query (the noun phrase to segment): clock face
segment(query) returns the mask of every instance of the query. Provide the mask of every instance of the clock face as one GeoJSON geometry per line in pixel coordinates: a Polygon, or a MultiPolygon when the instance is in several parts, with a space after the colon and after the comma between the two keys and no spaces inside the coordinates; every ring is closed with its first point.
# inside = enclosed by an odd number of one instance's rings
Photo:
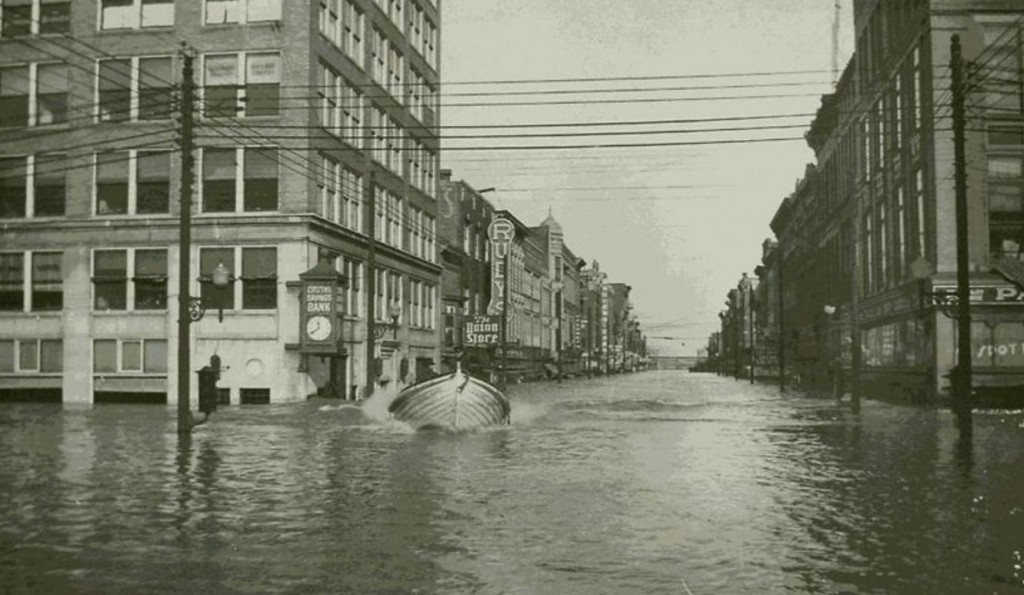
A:
{"type": "Polygon", "coordinates": [[[323,316],[313,316],[307,320],[306,329],[306,334],[311,340],[318,341],[323,341],[329,339],[332,329],[332,324],[330,318],[323,316]]]}

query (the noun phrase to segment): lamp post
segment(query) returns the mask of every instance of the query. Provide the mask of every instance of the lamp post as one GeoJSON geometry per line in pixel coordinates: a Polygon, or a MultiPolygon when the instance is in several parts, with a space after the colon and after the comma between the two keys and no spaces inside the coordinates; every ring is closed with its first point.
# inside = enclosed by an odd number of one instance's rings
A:
{"type": "MultiPolygon", "coordinates": [[[[190,324],[203,320],[207,308],[202,298],[190,296],[189,285],[186,279],[180,284],[184,289],[180,299],[179,323],[178,376],[179,385],[178,390],[177,424],[179,433],[189,433],[193,427],[205,423],[206,419],[196,422],[191,416],[191,376],[190,372],[191,346],[190,324]]],[[[219,291],[227,289],[234,280],[230,270],[220,261],[212,272],[208,281],[200,276],[199,283],[209,282],[219,291]]],[[[223,322],[223,304],[218,301],[218,322],[223,322]]],[[[181,263],[183,275],[189,268],[188,263],[181,263]]],[[[188,258],[188,252],[183,248],[182,258],[188,258]]]]}

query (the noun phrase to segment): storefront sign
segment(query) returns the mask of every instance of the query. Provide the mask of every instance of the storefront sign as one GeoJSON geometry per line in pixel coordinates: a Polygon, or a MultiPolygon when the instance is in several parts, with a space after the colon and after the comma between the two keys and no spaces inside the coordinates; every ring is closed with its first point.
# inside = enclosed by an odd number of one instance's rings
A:
{"type": "Polygon", "coordinates": [[[465,322],[465,344],[468,346],[480,346],[495,345],[499,343],[500,339],[500,316],[494,315],[468,316],[465,322]]]}
{"type": "Polygon", "coordinates": [[[514,236],[515,229],[513,224],[506,219],[500,217],[493,219],[488,228],[488,235],[492,250],[492,282],[491,301],[487,309],[488,314],[494,315],[500,314],[504,306],[507,275],[506,271],[509,252],[514,236]]]}
{"type": "MultiPolygon", "coordinates": [[[[1024,291],[1014,286],[1007,285],[1005,286],[983,287],[971,287],[969,293],[971,303],[996,303],[1000,304],[1017,303],[1024,303],[1024,291]]],[[[935,286],[932,291],[935,293],[956,295],[956,286],[935,286]]]]}

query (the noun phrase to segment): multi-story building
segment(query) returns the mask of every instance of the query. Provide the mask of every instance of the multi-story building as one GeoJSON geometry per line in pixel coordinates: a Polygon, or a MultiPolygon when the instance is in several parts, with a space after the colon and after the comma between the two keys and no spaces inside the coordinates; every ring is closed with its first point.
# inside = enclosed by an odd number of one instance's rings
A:
{"type": "Polygon", "coordinates": [[[467,316],[486,315],[491,298],[491,246],[488,236],[488,230],[495,208],[465,180],[451,181],[451,170],[442,170],[438,212],[438,232],[443,270],[442,279],[443,325],[442,356],[450,368],[454,357],[462,357],[464,366],[471,371],[485,377],[493,368],[494,346],[465,345],[463,322],[467,316]]]}
{"type": "Polygon", "coordinates": [[[507,210],[499,210],[494,215],[512,223],[515,230],[515,238],[509,250],[507,277],[508,300],[506,365],[510,378],[523,379],[539,378],[546,375],[544,364],[550,360],[549,334],[544,323],[544,314],[550,307],[550,287],[547,283],[548,271],[546,247],[540,242],[534,229],[527,226],[507,210]]]}
{"type": "Polygon", "coordinates": [[[579,375],[584,371],[582,356],[582,332],[581,323],[583,286],[581,276],[581,269],[586,265],[585,261],[574,254],[567,245],[563,245],[562,254],[562,282],[560,295],[556,303],[559,309],[556,314],[560,321],[559,326],[561,330],[556,346],[559,369],[562,374],[579,375]]]}
{"type": "Polygon", "coordinates": [[[956,230],[953,125],[951,117],[951,36],[960,35],[967,72],[966,172],[974,385],[981,395],[1010,395],[1024,386],[1023,280],[1018,273],[1024,240],[1024,173],[1021,154],[1024,149],[1024,56],[1020,44],[1024,7],[1015,0],[914,0],[891,2],[855,1],[856,50],[833,94],[826,96],[807,136],[818,162],[805,181],[809,188],[786,200],[773,222],[782,255],[785,340],[794,329],[802,338],[818,336],[815,359],[841,364],[846,381],[857,380],[864,395],[893,395],[912,400],[932,400],[949,392],[948,376],[956,361],[956,321],[941,304],[956,285],[956,230]],[[796,293],[808,320],[792,319],[789,308],[791,292],[796,293]],[[799,270],[807,277],[803,282],[792,275],[799,270]]]}
{"type": "Polygon", "coordinates": [[[625,370],[627,363],[626,352],[628,332],[628,323],[631,309],[629,298],[632,287],[624,283],[609,283],[604,285],[604,296],[607,306],[605,313],[605,322],[607,330],[605,341],[605,355],[607,363],[606,367],[608,371],[620,372],[625,370]]]}
{"type": "Polygon", "coordinates": [[[580,309],[580,327],[581,341],[580,346],[583,369],[588,373],[598,372],[603,373],[607,371],[606,349],[607,333],[607,305],[604,301],[604,288],[607,278],[606,274],[600,270],[599,264],[595,259],[589,267],[581,270],[580,275],[581,284],[580,309]]]}
{"type": "Polygon", "coordinates": [[[226,366],[219,385],[228,403],[255,403],[301,399],[313,393],[355,398],[403,386],[439,363],[439,266],[435,243],[439,8],[437,0],[327,0],[311,3],[276,0],[101,0],[76,2],[4,1],[0,21],[0,372],[0,394],[7,398],[37,397],[71,402],[176,401],[180,193],[193,190],[192,241],[185,252],[195,273],[189,294],[201,297],[208,314],[190,328],[192,356],[197,368],[215,353],[226,366]],[[300,327],[299,274],[326,260],[345,276],[333,315],[316,329],[300,327]],[[180,112],[195,115],[195,152],[183,157],[179,148],[180,112]],[[197,101],[193,111],[183,100],[184,63],[192,62],[197,101]],[[331,342],[328,350],[304,352],[306,331],[331,342]],[[226,268],[230,282],[225,290],[210,285],[211,275],[226,268]],[[183,165],[194,166],[192,178],[182,176],[183,165]]]}

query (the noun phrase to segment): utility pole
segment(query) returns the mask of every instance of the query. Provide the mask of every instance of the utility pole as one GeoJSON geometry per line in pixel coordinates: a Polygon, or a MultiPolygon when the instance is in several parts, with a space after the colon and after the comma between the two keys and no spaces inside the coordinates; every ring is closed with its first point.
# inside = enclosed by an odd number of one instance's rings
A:
{"type": "Polygon", "coordinates": [[[778,317],[778,325],[779,329],[778,346],[779,388],[781,393],[785,391],[785,342],[784,309],[784,254],[783,245],[780,239],[778,246],[778,273],[777,275],[779,304],[778,317]]]}
{"type": "Polygon", "coordinates": [[[755,380],[755,370],[756,360],[754,330],[754,297],[753,290],[749,288],[747,299],[748,326],[750,350],[750,363],[749,380],[750,384],[754,384],[755,380]]]}
{"type": "Polygon", "coordinates": [[[514,240],[508,246],[502,259],[502,303],[500,317],[500,340],[501,356],[499,361],[500,379],[500,389],[504,392],[507,388],[507,369],[508,315],[510,284],[509,266],[510,254],[514,240]]]}
{"type": "Polygon", "coordinates": [[[191,380],[190,359],[191,339],[190,332],[191,316],[190,312],[191,242],[191,216],[194,169],[193,164],[195,88],[193,78],[193,57],[186,48],[181,53],[183,64],[181,90],[179,108],[180,120],[179,137],[181,170],[179,194],[179,288],[178,311],[178,388],[177,427],[179,435],[190,433],[193,426],[190,402],[190,384],[191,380]]]}
{"type": "Polygon", "coordinates": [[[956,228],[957,298],[957,361],[952,375],[953,407],[961,439],[966,440],[971,438],[973,428],[971,395],[972,389],[970,290],[969,270],[967,188],[965,154],[965,98],[963,62],[959,35],[953,35],[951,42],[952,105],[954,143],[954,173],[956,228]]]}
{"type": "Polygon", "coordinates": [[[367,175],[367,183],[365,191],[366,212],[367,262],[365,286],[367,293],[367,309],[366,316],[367,320],[366,343],[366,383],[364,398],[370,398],[374,392],[376,381],[375,349],[376,345],[376,264],[375,260],[376,240],[376,214],[374,166],[371,162],[367,175]]]}

